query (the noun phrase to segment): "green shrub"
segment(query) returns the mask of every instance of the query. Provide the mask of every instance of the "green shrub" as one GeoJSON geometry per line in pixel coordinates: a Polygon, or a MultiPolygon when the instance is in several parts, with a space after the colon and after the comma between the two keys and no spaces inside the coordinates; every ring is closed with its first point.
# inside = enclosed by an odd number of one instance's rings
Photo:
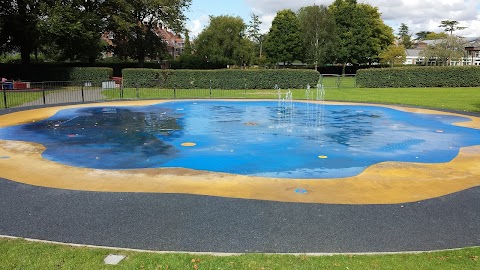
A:
{"type": "Polygon", "coordinates": [[[62,64],[50,63],[45,63],[41,64],[32,64],[28,65],[16,64],[0,64],[0,75],[9,79],[35,82],[52,81],[89,81],[97,83],[111,79],[113,72],[112,68],[104,67],[80,67],[74,66],[75,63],[62,64]]]}
{"type": "Polygon", "coordinates": [[[113,70],[111,68],[101,67],[73,67],[75,68],[70,68],[69,79],[69,81],[88,81],[92,82],[96,84],[100,84],[103,80],[104,81],[110,80],[113,74],[113,70]]]}
{"type": "Polygon", "coordinates": [[[305,88],[307,84],[314,85],[318,83],[320,75],[317,71],[311,70],[291,70],[287,69],[279,70],[233,70],[229,69],[213,70],[171,70],[149,69],[124,69],[122,72],[125,87],[150,87],[155,86],[167,88],[172,88],[191,89],[196,88],[205,89],[209,88],[222,89],[271,89],[276,85],[284,89],[291,88],[305,88]]]}
{"type": "Polygon", "coordinates": [[[475,87],[480,86],[480,67],[476,66],[430,66],[426,67],[408,67],[358,70],[356,78],[358,87],[375,88],[387,88],[430,87],[475,87]]]}

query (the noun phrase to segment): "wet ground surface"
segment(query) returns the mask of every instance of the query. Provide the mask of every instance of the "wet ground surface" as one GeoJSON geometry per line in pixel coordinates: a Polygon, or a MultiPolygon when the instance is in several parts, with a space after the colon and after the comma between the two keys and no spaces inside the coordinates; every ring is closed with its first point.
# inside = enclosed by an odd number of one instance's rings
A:
{"type": "Polygon", "coordinates": [[[177,194],[119,193],[85,192],[37,187],[0,179],[0,234],[15,236],[72,243],[169,251],[218,252],[328,252],[377,252],[445,249],[480,245],[480,187],[433,199],[412,203],[385,205],[346,205],[290,203],[177,194]]]}

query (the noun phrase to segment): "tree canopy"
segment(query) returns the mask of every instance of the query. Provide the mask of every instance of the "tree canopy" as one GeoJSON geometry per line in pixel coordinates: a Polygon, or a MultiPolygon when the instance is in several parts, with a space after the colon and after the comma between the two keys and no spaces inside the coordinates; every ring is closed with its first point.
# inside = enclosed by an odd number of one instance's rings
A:
{"type": "Polygon", "coordinates": [[[421,56],[425,57],[427,64],[430,63],[434,65],[448,65],[452,61],[460,61],[465,55],[465,49],[464,51],[466,45],[464,39],[453,35],[448,35],[446,38],[440,39],[435,43],[429,46],[423,51],[421,52],[421,56]]]}
{"type": "Polygon", "coordinates": [[[99,56],[102,49],[100,39],[103,33],[110,31],[115,34],[115,45],[112,49],[121,57],[132,57],[142,63],[146,57],[157,58],[162,51],[163,45],[159,36],[153,29],[161,24],[179,32],[183,29],[185,19],[184,10],[189,7],[191,0],[151,0],[147,1],[125,0],[114,0],[110,1],[98,0],[66,0],[62,1],[44,0],[24,0],[8,1],[0,0],[0,43],[3,44],[0,48],[3,52],[20,52],[22,63],[30,64],[30,55],[34,52],[44,52],[52,58],[61,61],[88,61],[92,62],[99,56]]]}
{"type": "Polygon", "coordinates": [[[406,49],[410,49],[412,48],[414,43],[413,42],[411,39],[411,35],[412,36],[409,31],[409,27],[405,24],[403,22],[400,26],[399,30],[398,35],[399,44],[403,45],[406,49]]]}
{"type": "Polygon", "coordinates": [[[450,33],[452,36],[454,31],[466,29],[467,27],[458,26],[459,22],[454,20],[443,20],[439,26],[445,28],[444,31],[450,33]]]}
{"type": "Polygon", "coordinates": [[[258,52],[258,56],[257,54],[254,58],[259,60],[255,62],[260,62],[260,60],[264,57],[262,56],[263,50],[263,43],[265,36],[266,35],[261,34],[260,31],[260,26],[262,23],[262,21],[260,21],[259,16],[255,14],[251,14],[251,19],[247,27],[247,35],[249,39],[253,42],[255,50],[254,49],[255,53],[258,52]]]}
{"type": "Polygon", "coordinates": [[[434,33],[430,31],[421,31],[417,33],[416,32],[417,40],[423,40],[427,39],[427,35],[432,34],[430,33],[434,33]]]}
{"type": "Polygon", "coordinates": [[[115,33],[115,42],[114,51],[118,56],[126,58],[131,57],[135,59],[142,65],[146,57],[153,59],[161,58],[165,50],[165,45],[159,36],[158,28],[167,27],[177,32],[182,32],[184,27],[183,23],[186,19],[184,11],[190,4],[192,0],[151,0],[147,1],[127,0],[114,0],[110,1],[106,1],[108,18],[107,16],[108,25],[106,29],[115,33]]]}
{"type": "Polygon", "coordinates": [[[44,1],[36,0],[16,0],[10,1],[2,0],[0,3],[0,25],[2,25],[2,30],[0,36],[3,49],[7,51],[19,51],[21,55],[22,63],[26,64],[30,63],[30,54],[37,48],[39,39],[39,33],[37,25],[41,16],[41,6],[44,1]]]}
{"type": "Polygon", "coordinates": [[[346,63],[351,63],[355,64],[364,63],[371,63],[378,60],[379,53],[385,50],[388,46],[392,44],[394,39],[393,30],[384,23],[377,8],[366,4],[357,4],[357,0],[335,0],[329,7],[335,19],[338,32],[339,42],[339,48],[336,55],[339,62],[343,63],[345,68],[346,63]]]}
{"type": "Polygon", "coordinates": [[[305,49],[305,59],[310,63],[315,63],[315,68],[318,66],[330,62],[334,59],[335,51],[338,40],[336,31],[335,21],[333,17],[329,12],[326,6],[319,6],[315,5],[301,8],[298,13],[298,17],[300,25],[300,30],[301,36],[305,49]]]}
{"type": "Polygon", "coordinates": [[[292,63],[296,60],[303,60],[303,45],[300,34],[300,26],[296,15],[291,9],[285,9],[277,13],[272,23],[272,25],[264,43],[266,54],[273,63],[285,63],[283,64],[292,63]]]}
{"type": "Polygon", "coordinates": [[[226,64],[234,64],[243,65],[249,63],[252,53],[252,43],[245,35],[246,25],[241,17],[225,16],[211,16],[209,25],[198,35],[195,42],[197,53],[198,55],[204,57],[207,61],[222,62],[226,64]]]}
{"type": "Polygon", "coordinates": [[[390,45],[385,51],[381,52],[379,56],[381,60],[381,63],[388,64],[393,67],[396,64],[401,64],[405,62],[406,58],[406,53],[405,49],[407,49],[402,45],[397,45],[399,46],[394,45],[390,45]]]}
{"type": "Polygon", "coordinates": [[[40,21],[38,27],[41,34],[41,50],[52,58],[59,61],[63,61],[67,60],[71,61],[94,62],[100,55],[102,51],[101,38],[102,32],[105,26],[102,14],[102,1],[87,1],[72,0],[60,2],[54,1],[44,4],[44,19],[40,21]]]}
{"type": "Polygon", "coordinates": [[[449,35],[444,32],[437,33],[433,32],[429,32],[425,37],[425,40],[432,40],[443,39],[449,37],[447,36],[449,35]]]}

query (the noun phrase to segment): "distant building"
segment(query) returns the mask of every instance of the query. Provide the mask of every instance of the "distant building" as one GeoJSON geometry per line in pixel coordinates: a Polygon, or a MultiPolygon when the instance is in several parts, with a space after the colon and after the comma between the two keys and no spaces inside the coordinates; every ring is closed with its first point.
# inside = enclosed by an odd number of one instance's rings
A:
{"type": "MultiPolygon", "coordinates": [[[[170,56],[175,59],[181,55],[184,51],[185,44],[184,40],[181,36],[176,34],[160,25],[153,29],[157,36],[161,38],[165,42],[167,51],[170,56]]],[[[105,42],[110,46],[115,46],[115,37],[114,33],[110,31],[111,32],[106,32],[101,35],[101,40],[105,42]]],[[[113,57],[114,55],[113,51],[103,52],[103,58],[113,57]]]]}
{"type": "MultiPolygon", "coordinates": [[[[101,37],[101,40],[106,43],[109,47],[114,46],[114,41],[113,43],[114,37],[114,33],[110,31],[107,31],[103,33],[101,37]]],[[[114,54],[113,51],[109,50],[107,51],[102,52],[102,58],[106,58],[113,57],[114,54]]]]}
{"type": "Polygon", "coordinates": [[[406,49],[406,59],[404,63],[406,65],[412,65],[423,64],[423,59],[424,58],[420,57],[420,53],[424,50],[422,49],[406,49]]]}
{"type": "Polygon", "coordinates": [[[470,64],[471,65],[480,65],[480,38],[472,38],[472,39],[468,41],[468,45],[465,48],[466,52],[467,50],[467,55],[468,61],[470,64]]]}
{"type": "Polygon", "coordinates": [[[183,38],[179,35],[174,33],[161,25],[155,29],[155,31],[159,37],[160,35],[165,42],[166,42],[167,48],[167,52],[171,55],[173,59],[175,59],[181,55],[183,54],[185,47],[185,42],[183,38]]]}
{"type": "MultiPolygon", "coordinates": [[[[472,37],[470,38],[464,38],[467,44],[465,48],[466,56],[462,60],[458,61],[450,61],[449,64],[454,66],[475,65],[480,65],[480,37],[472,37]]],[[[416,43],[414,49],[407,49],[406,52],[407,57],[404,63],[406,65],[420,65],[425,64],[425,59],[421,56],[421,52],[430,46],[436,44],[439,40],[424,40],[416,43]]]]}

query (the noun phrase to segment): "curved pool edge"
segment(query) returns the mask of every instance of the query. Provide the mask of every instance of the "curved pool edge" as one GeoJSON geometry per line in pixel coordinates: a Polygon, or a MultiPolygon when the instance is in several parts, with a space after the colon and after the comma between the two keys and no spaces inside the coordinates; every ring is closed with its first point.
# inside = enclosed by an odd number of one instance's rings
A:
{"type": "MultiPolygon", "coordinates": [[[[75,190],[107,192],[123,192],[178,193],[249,199],[289,202],[338,204],[393,204],[419,201],[434,198],[468,189],[480,185],[480,146],[463,147],[457,157],[448,163],[434,164],[390,162],[379,163],[369,167],[362,173],[352,177],[332,179],[282,179],[255,177],[198,171],[187,169],[169,169],[165,168],[113,171],[73,167],[64,165],[43,159],[40,154],[46,149],[38,144],[14,141],[0,141],[0,153],[2,169],[0,173],[0,177],[21,183],[52,188],[75,190]],[[296,190],[305,191],[300,193],[296,190]]],[[[98,106],[136,106],[168,102],[164,100],[150,100],[148,101],[127,101],[61,106],[22,111],[0,116],[1,127],[36,121],[47,118],[62,109],[98,106]]],[[[480,130],[480,118],[476,117],[427,109],[409,108],[396,106],[371,104],[371,106],[379,106],[417,113],[442,114],[466,117],[472,120],[455,124],[480,130]]],[[[324,102],[325,104],[350,105],[359,103],[324,102]]]]}

